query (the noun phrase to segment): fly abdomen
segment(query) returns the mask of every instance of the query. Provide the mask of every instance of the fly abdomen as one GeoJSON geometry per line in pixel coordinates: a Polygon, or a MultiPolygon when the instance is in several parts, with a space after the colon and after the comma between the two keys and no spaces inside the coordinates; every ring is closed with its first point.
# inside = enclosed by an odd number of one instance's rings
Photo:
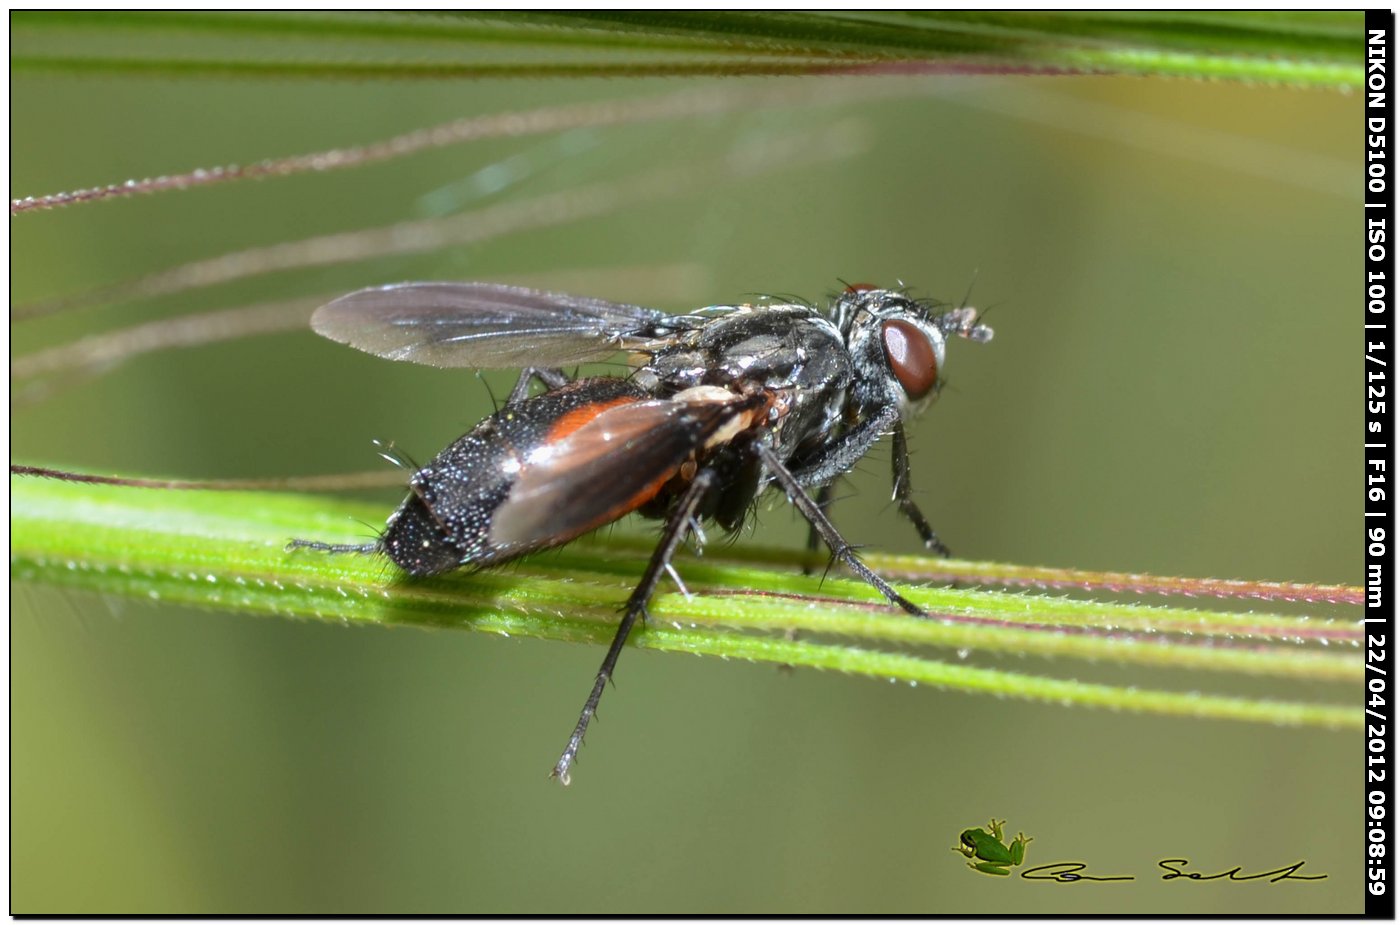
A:
{"type": "Polygon", "coordinates": [[[414,577],[426,577],[446,572],[462,566],[463,562],[459,549],[454,545],[417,495],[410,495],[390,518],[381,540],[382,551],[405,573],[414,577]]]}
{"type": "Polygon", "coordinates": [[[627,379],[599,378],[579,381],[508,406],[491,415],[444,450],[410,479],[410,496],[389,519],[382,541],[383,550],[395,564],[414,577],[430,576],[468,565],[490,565],[573,538],[536,537],[534,543],[502,543],[491,538],[491,524],[532,456],[607,409],[643,399],[644,393],[627,379]]]}

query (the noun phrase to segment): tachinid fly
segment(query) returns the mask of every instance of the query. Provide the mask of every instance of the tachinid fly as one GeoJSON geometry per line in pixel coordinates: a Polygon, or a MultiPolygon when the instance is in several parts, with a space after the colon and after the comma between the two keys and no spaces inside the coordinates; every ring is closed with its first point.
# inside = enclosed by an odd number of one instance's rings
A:
{"type": "Polygon", "coordinates": [[[825,308],[771,302],[710,307],[680,317],[638,306],[487,283],[407,283],[357,291],[325,305],[313,315],[312,326],[320,335],[381,357],[444,367],[521,368],[520,377],[507,402],[412,476],[409,494],[376,543],[352,546],[293,539],[292,547],[383,553],[410,576],[425,577],[466,566],[485,567],[560,545],[633,512],[664,520],[659,544],[631,597],[571,738],[552,773],[567,785],[572,763],[624,645],[682,539],[706,517],[730,532],[740,527],[757,496],[773,485],[782,489],[811,525],[811,536],[892,602],[914,616],[926,615],[862,563],[826,516],[833,484],[885,434],[893,434],[894,498],[930,550],[947,552],[911,498],[905,424],[940,391],[947,339],[955,335],[983,344],[993,337],[974,308],[948,308],[868,285],[849,286],[825,308]],[[617,352],[628,352],[633,370],[629,376],[570,379],[561,367],[610,359],[617,352]],[[536,378],[547,390],[530,396],[536,378]]]}

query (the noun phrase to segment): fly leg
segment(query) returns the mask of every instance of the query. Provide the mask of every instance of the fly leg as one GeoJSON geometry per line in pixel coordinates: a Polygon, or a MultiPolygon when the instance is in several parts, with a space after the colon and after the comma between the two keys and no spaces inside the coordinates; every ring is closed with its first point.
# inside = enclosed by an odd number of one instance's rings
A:
{"type": "Polygon", "coordinates": [[[894,499],[898,504],[899,510],[914,526],[926,548],[944,557],[950,556],[951,552],[942,542],[912,499],[910,479],[910,463],[906,437],[902,423],[894,424],[892,458],[894,499]]]}
{"type": "Polygon", "coordinates": [[[646,607],[662,575],[666,573],[673,554],[692,525],[696,509],[715,479],[714,470],[705,469],[698,472],[678,504],[671,513],[662,531],[661,539],[639,583],[627,601],[621,622],[596,677],[593,687],[566,747],[551,774],[566,786],[570,783],[570,771],[590,722],[594,715],[605,687],[611,678],[621,652],[638,618],[646,616],[646,607]]]}
{"type": "Polygon", "coordinates": [[[362,544],[336,544],[304,539],[294,538],[287,543],[285,549],[290,550],[300,548],[311,549],[331,553],[347,553],[370,554],[381,551],[381,545],[379,541],[362,544]]]}
{"type": "MultiPolygon", "coordinates": [[[[807,559],[802,566],[803,575],[812,575],[814,570],[812,563],[813,555],[821,545],[821,536],[814,524],[809,523],[809,532],[806,545],[807,559]]],[[[834,483],[828,483],[818,488],[815,503],[825,516],[828,512],[833,501],[834,489],[834,483]]],[[[791,641],[797,640],[799,633],[796,627],[790,627],[784,631],[784,639],[791,641]]],[[[789,664],[783,664],[778,666],[784,673],[789,673],[793,670],[793,666],[789,664]]]]}
{"type": "Polygon", "coordinates": [[[889,405],[838,437],[824,444],[814,456],[816,461],[796,471],[785,470],[802,486],[807,487],[824,485],[834,481],[854,466],[899,418],[898,408],[889,405]]]}
{"type": "MultiPolygon", "coordinates": [[[[819,488],[816,495],[815,503],[824,515],[828,514],[833,500],[834,490],[834,483],[827,483],[819,488]]],[[[810,558],[810,554],[815,553],[821,544],[821,536],[815,525],[809,523],[809,530],[806,548],[810,558]]],[[[802,569],[804,574],[810,575],[813,570],[809,562],[803,565],[802,569]]]]}
{"type": "Polygon", "coordinates": [[[796,475],[788,470],[771,448],[758,442],[755,447],[765,467],[782,486],[791,502],[795,505],[830,549],[834,557],[842,561],[863,580],[876,589],[892,603],[914,616],[928,617],[925,611],[902,596],[863,562],[830,521],[817,503],[807,495],[796,475]]]}
{"type": "Polygon", "coordinates": [[[522,369],[517,381],[506,401],[507,405],[514,404],[528,396],[531,380],[538,379],[548,389],[556,389],[568,383],[570,379],[561,369],[542,367],[527,367],[522,369]]]}

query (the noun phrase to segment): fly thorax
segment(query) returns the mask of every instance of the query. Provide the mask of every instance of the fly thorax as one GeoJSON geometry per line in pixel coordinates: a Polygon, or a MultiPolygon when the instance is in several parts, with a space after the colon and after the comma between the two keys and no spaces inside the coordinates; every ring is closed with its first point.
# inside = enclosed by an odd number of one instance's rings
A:
{"type": "Polygon", "coordinates": [[[710,370],[711,365],[703,352],[697,350],[681,349],[657,355],[644,367],[637,372],[634,378],[638,385],[650,392],[681,390],[702,384],[710,370]]]}

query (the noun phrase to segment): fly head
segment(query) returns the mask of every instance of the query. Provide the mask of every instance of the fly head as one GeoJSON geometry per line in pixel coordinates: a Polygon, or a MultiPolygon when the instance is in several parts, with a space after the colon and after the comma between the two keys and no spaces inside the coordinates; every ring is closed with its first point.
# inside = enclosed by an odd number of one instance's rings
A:
{"type": "Polygon", "coordinates": [[[870,286],[850,286],[837,299],[832,313],[845,338],[855,372],[852,395],[856,407],[862,410],[894,404],[899,410],[901,419],[908,420],[924,409],[938,394],[942,386],[947,340],[955,335],[981,344],[992,340],[993,329],[979,322],[975,307],[947,307],[911,297],[899,290],[878,289],[870,286]]]}

